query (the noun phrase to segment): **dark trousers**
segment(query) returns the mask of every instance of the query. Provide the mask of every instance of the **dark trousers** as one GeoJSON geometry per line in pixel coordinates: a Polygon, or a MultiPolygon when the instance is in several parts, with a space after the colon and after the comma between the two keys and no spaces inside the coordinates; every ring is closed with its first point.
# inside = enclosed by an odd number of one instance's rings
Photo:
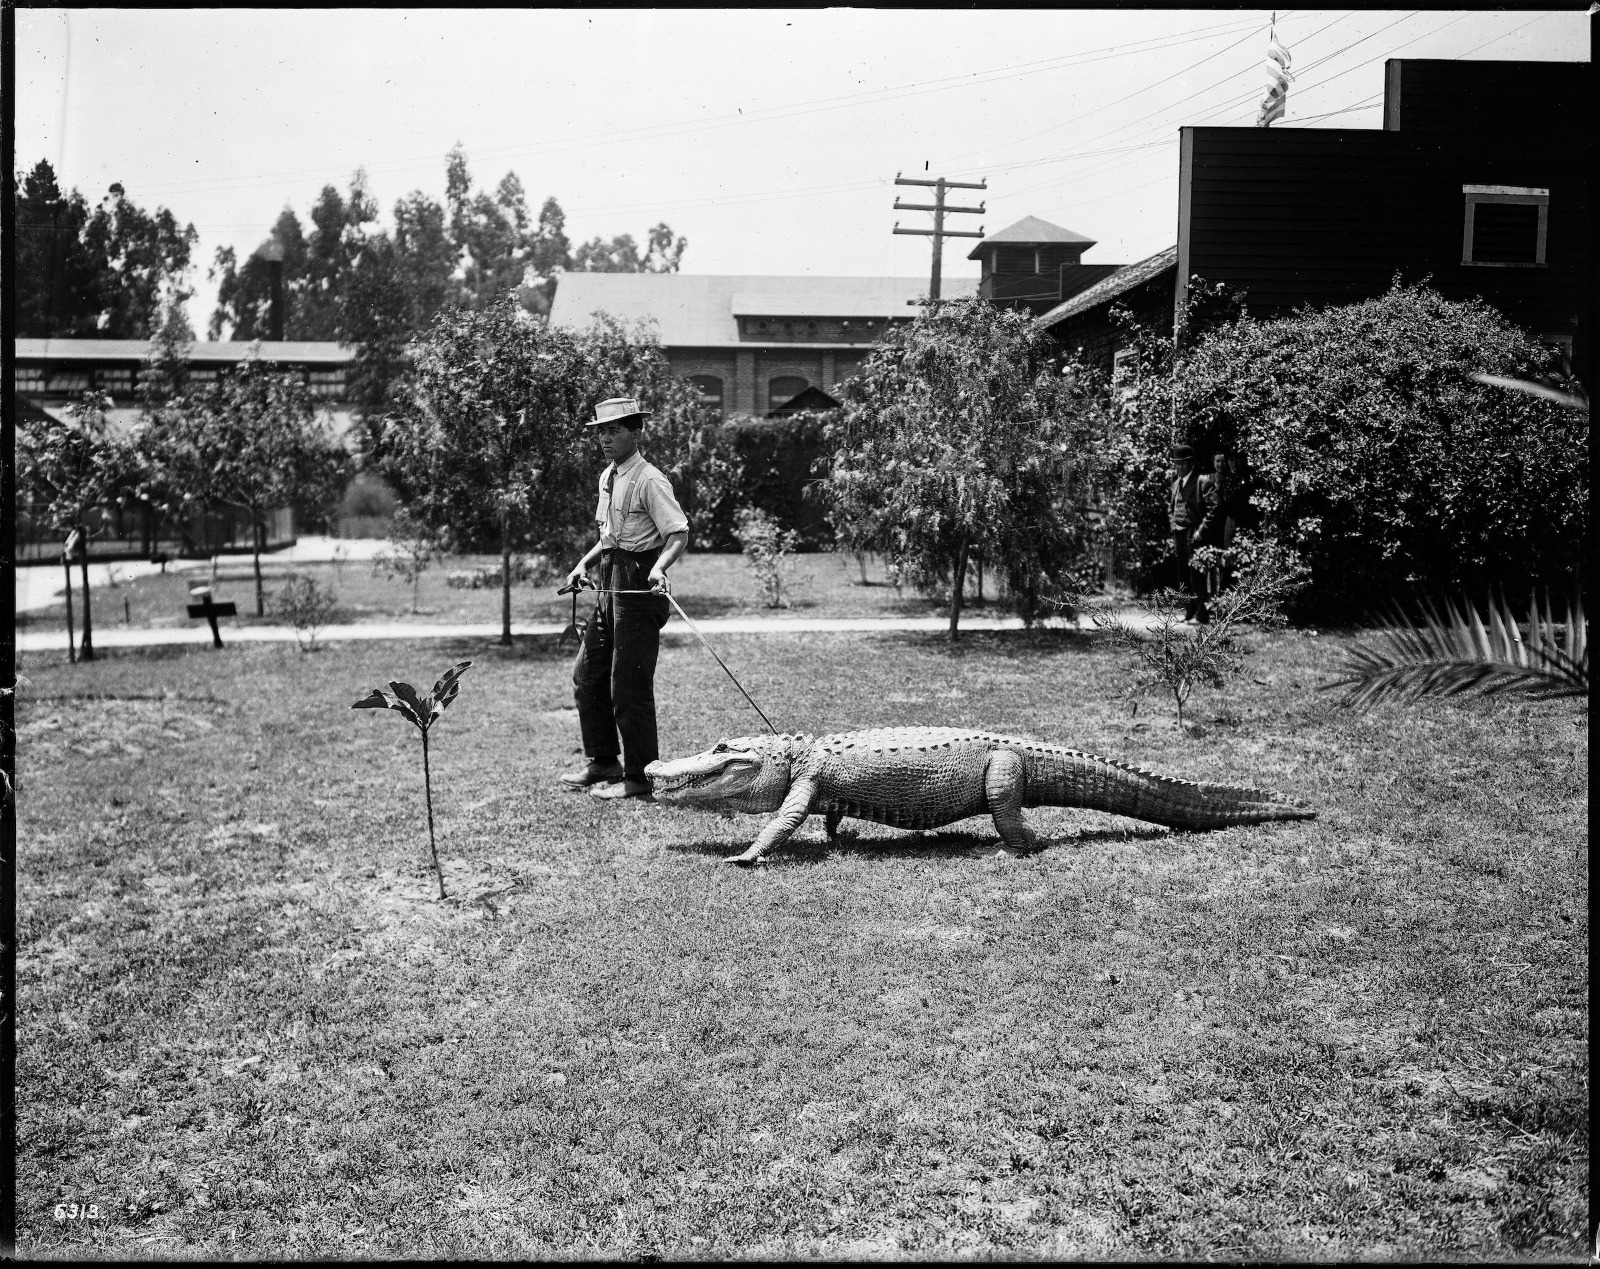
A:
{"type": "Polygon", "coordinates": [[[599,597],[576,659],[573,680],[585,753],[592,762],[612,762],[621,754],[626,777],[643,782],[645,766],[659,757],[653,679],[659,651],[659,632],[671,613],[665,596],[613,595],[610,590],[647,590],[649,572],[660,551],[638,553],[614,550],[603,553],[599,597]]]}
{"type": "Polygon", "coordinates": [[[1205,621],[1210,618],[1206,603],[1207,593],[1207,578],[1204,572],[1196,569],[1190,564],[1194,547],[1191,538],[1192,530],[1172,530],[1177,579],[1174,587],[1186,595],[1185,619],[1205,621]]]}

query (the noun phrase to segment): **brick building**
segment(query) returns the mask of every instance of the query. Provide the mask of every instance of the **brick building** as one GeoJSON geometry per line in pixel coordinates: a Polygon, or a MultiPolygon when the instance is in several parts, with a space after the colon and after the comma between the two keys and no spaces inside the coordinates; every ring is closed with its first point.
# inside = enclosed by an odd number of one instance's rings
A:
{"type": "MultiPolygon", "coordinates": [[[[833,277],[573,272],[560,276],[550,315],[551,323],[581,329],[598,310],[626,320],[652,319],[674,373],[689,379],[724,417],[763,417],[812,388],[834,397],[837,385],[851,376],[890,324],[911,320],[919,310],[914,303],[927,295],[927,278],[833,277]]],[[[944,279],[945,297],[975,293],[978,279],[944,279]]]]}

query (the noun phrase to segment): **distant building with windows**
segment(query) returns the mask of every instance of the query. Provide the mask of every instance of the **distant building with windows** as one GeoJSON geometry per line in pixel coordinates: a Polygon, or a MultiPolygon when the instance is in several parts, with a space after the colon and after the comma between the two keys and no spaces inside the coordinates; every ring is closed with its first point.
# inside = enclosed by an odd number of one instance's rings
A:
{"type": "MultiPolygon", "coordinates": [[[[66,410],[84,391],[94,390],[110,395],[115,403],[110,416],[113,422],[131,421],[137,414],[135,391],[139,369],[149,356],[151,346],[148,340],[116,340],[19,338],[14,341],[15,360],[14,390],[47,412],[64,418],[66,410]]],[[[348,428],[352,412],[346,401],[346,374],[355,350],[330,341],[265,341],[257,342],[194,342],[189,353],[189,376],[198,383],[215,379],[220,371],[244,361],[253,348],[261,361],[299,373],[315,397],[325,404],[341,436],[348,428]]]]}
{"type": "MultiPolygon", "coordinates": [[[[837,386],[854,373],[889,326],[914,319],[929,287],[927,278],[833,277],[572,272],[560,276],[550,314],[552,325],[585,328],[599,310],[625,320],[652,319],[673,371],[696,385],[703,397],[722,417],[762,417],[782,409],[804,393],[814,405],[837,401],[837,386]]],[[[943,279],[945,298],[976,293],[978,279],[943,279]]]]}
{"type": "Polygon", "coordinates": [[[1382,295],[1396,278],[1427,283],[1449,299],[1481,298],[1545,341],[1570,352],[1579,375],[1592,384],[1593,280],[1592,164],[1593,148],[1592,66],[1588,63],[1391,59],[1386,63],[1383,128],[1182,127],[1176,244],[1063,299],[1037,318],[1069,354],[1077,350],[1110,368],[1123,341],[1109,317],[1119,303],[1147,321],[1170,326],[1185,306],[1191,276],[1243,289],[1250,316],[1271,319],[1300,307],[1346,304],[1382,295]]]}
{"type": "MultiPolygon", "coordinates": [[[[113,405],[107,416],[113,427],[130,427],[140,414],[135,395],[139,370],[150,354],[150,341],[18,338],[14,342],[13,406],[19,421],[37,410],[62,420],[83,392],[94,390],[111,396],[113,405]]],[[[190,513],[179,524],[165,521],[146,505],[100,507],[91,517],[90,557],[97,560],[148,557],[157,554],[202,554],[249,550],[251,529],[245,513],[222,505],[190,513]]],[[[188,373],[192,381],[205,382],[249,356],[253,347],[261,361],[299,374],[327,410],[339,435],[348,431],[352,413],[346,399],[346,373],[355,351],[332,342],[264,341],[258,345],[242,342],[197,342],[191,347],[188,373]]],[[[18,510],[17,563],[54,562],[62,546],[25,506],[18,510]]],[[[297,530],[292,508],[274,509],[267,517],[267,548],[273,549],[294,543],[297,530]]]]}

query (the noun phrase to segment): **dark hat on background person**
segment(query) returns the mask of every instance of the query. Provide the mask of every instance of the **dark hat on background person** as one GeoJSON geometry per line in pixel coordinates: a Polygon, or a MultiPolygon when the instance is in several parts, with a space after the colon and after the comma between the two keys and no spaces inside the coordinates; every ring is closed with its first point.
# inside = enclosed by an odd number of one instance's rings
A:
{"type": "Polygon", "coordinates": [[[603,400],[596,405],[594,418],[585,421],[584,427],[593,427],[611,423],[619,423],[633,430],[640,430],[648,418],[652,417],[651,412],[642,410],[638,399],[633,397],[620,397],[603,400]]]}
{"type": "Polygon", "coordinates": [[[1187,444],[1176,444],[1170,448],[1170,458],[1180,461],[1193,459],[1195,455],[1193,447],[1187,444]]]}

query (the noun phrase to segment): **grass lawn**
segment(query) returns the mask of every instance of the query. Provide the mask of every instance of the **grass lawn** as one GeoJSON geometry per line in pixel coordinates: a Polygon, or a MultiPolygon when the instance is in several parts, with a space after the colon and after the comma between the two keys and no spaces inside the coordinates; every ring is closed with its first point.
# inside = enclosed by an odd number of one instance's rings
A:
{"type": "MultiPolygon", "coordinates": [[[[693,553],[670,570],[676,597],[691,617],[748,616],[842,618],[940,615],[948,609],[908,587],[899,593],[888,583],[880,561],[868,561],[864,586],[856,559],[846,554],[814,553],[796,556],[785,590],[792,600],[789,608],[767,609],[742,555],[693,553]]],[[[447,586],[446,572],[499,567],[499,556],[461,556],[435,566],[420,578],[413,607],[413,589],[398,580],[386,580],[365,562],[294,564],[268,557],[263,560],[264,588],[271,593],[292,575],[311,576],[336,593],[340,610],[334,619],[359,623],[397,620],[454,624],[469,622],[498,623],[501,618],[501,589],[497,586],[475,590],[447,586]]],[[[91,610],[96,629],[120,627],[180,627],[194,624],[187,616],[188,588],[209,579],[209,570],[152,575],[91,591],[91,610]]],[[[237,626],[263,624],[255,615],[254,577],[249,557],[226,556],[219,569],[216,599],[237,603],[237,626]]],[[[544,585],[513,585],[513,622],[566,622],[572,613],[570,598],[555,596],[558,580],[544,585]]],[[[65,626],[64,600],[51,607],[19,615],[18,628],[58,630],[65,626]]],[[[75,574],[74,617],[81,631],[82,612],[75,574]]],[[[266,622],[276,623],[269,595],[266,622]]],[[[993,599],[993,577],[986,586],[986,598],[993,599]]],[[[976,600],[975,581],[969,579],[968,592],[976,600]]]]}
{"type": "MultiPolygon", "coordinates": [[[[1264,635],[1248,683],[1194,702],[1201,734],[1181,739],[1167,714],[1113,703],[1120,665],[1075,634],[971,635],[954,650],[932,635],[727,637],[718,648],[779,726],[816,731],[914,721],[1026,733],[1193,777],[1257,783],[1313,800],[1319,820],[1185,835],[1085,811],[1033,812],[1050,849],[1021,859],[998,855],[987,819],[920,836],[862,824],[858,839],[830,850],[815,819],[762,871],[725,868],[759,823],[555,791],[554,779],[578,757],[567,660],[543,640],[337,646],[306,656],[290,645],[118,652],[86,666],[30,655],[19,715],[18,1250],[29,1257],[970,1255],[1070,1257],[1581,1258],[1588,1234],[1587,708],[1582,704],[1432,703],[1353,716],[1311,688],[1331,676],[1336,639],[1264,635]],[[401,718],[347,707],[394,676],[425,686],[462,656],[476,660],[432,744],[436,808],[452,903],[431,902],[418,744],[401,718]],[[98,1204],[100,1220],[56,1222],[60,1203],[98,1204]]],[[[681,754],[751,729],[754,716],[699,647],[667,645],[658,677],[664,753],[681,754]]]]}

